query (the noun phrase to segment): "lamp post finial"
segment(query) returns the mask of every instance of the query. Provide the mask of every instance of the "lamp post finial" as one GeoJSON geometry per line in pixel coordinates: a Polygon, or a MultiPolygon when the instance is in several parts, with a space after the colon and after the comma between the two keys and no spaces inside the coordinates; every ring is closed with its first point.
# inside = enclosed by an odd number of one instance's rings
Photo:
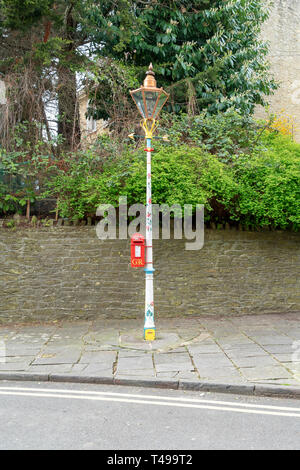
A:
{"type": "Polygon", "coordinates": [[[148,71],[146,73],[146,77],[144,81],[144,87],[149,88],[156,88],[156,85],[155,74],[153,70],[153,66],[152,63],[150,63],[148,71]]]}

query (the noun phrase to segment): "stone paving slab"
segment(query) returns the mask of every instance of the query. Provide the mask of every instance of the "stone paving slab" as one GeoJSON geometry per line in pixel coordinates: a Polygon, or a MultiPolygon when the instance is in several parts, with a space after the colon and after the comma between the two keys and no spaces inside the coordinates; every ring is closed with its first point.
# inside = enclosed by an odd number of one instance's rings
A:
{"type": "Polygon", "coordinates": [[[265,367],[249,367],[240,369],[242,373],[246,378],[248,380],[252,381],[270,379],[287,379],[291,378],[292,373],[283,367],[277,366],[271,367],[267,366],[265,367]]]}
{"type": "Polygon", "coordinates": [[[153,369],[153,360],[152,355],[148,354],[149,355],[145,355],[133,357],[123,357],[122,355],[122,351],[121,351],[118,356],[117,365],[116,364],[117,370],[117,371],[130,370],[134,370],[153,369]]]}
{"type": "Polygon", "coordinates": [[[237,367],[242,368],[253,368],[254,359],[255,361],[256,366],[262,366],[260,367],[269,366],[278,366],[278,361],[274,358],[266,354],[267,355],[261,356],[252,356],[248,357],[235,355],[233,359],[233,361],[237,367]]]}
{"type": "Polygon", "coordinates": [[[46,368],[45,365],[31,365],[25,368],[24,370],[29,373],[30,372],[34,374],[47,373],[47,374],[60,373],[67,373],[72,372],[72,364],[48,364],[46,368]]]}
{"type": "Polygon", "coordinates": [[[79,364],[90,364],[88,363],[96,364],[100,363],[101,364],[105,364],[110,365],[115,362],[117,354],[117,352],[115,351],[82,351],[81,354],[79,361],[79,364]]]}
{"type": "Polygon", "coordinates": [[[29,365],[28,363],[22,363],[16,362],[18,363],[12,363],[0,364],[0,372],[5,371],[25,371],[26,369],[29,365]]]}
{"type": "Polygon", "coordinates": [[[59,379],[98,382],[102,380],[108,383],[125,383],[139,385],[156,384],[160,386],[201,388],[210,385],[216,387],[220,384],[227,390],[237,390],[239,385],[252,390],[259,384],[263,387],[293,387],[300,392],[300,314],[294,314],[245,316],[239,317],[207,317],[174,318],[157,320],[157,339],[153,342],[144,342],[142,320],[99,321],[57,322],[50,324],[0,326],[0,377],[15,376],[40,377],[58,381],[59,379]]]}

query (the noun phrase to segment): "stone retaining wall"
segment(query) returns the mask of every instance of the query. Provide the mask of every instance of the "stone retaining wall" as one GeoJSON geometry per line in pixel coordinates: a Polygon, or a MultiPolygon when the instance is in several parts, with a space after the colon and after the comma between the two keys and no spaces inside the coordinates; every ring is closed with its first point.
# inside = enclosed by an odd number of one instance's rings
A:
{"type": "MultiPolygon", "coordinates": [[[[5,322],[66,319],[107,318],[134,318],[143,315],[144,303],[144,271],[130,268],[129,244],[127,240],[101,241],[96,238],[95,227],[64,227],[60,228],[11,231],[0,227],[0,321],[5,322]]],[[[185,251],[184,240],[154,240],[155,286],[156,315],[163,317],[180,315],[247,314],[300,311],[300,270],[299,235],[285,232],[246,232],[234,230],[206,230],[204,248],[199,251],[185,251]]]]}
{"type": "MultiPolygon", "coordinates": [[[[299,26],[300,22],[300,0],[274,0],[269,20],[262,26],[262,38],[268,41],[270,45],[268,58],[271,65],[271,71],[280,86],[273,96],[267,98],[270,105],[269,111],[278,115],[288,116],[294,120],[294,139],[300,143],[300,30],[299,26]]],[[[266,118],[267,114],[264,109],[259,106],[257,106],[256,116],[260,118],[266,118]]]]}

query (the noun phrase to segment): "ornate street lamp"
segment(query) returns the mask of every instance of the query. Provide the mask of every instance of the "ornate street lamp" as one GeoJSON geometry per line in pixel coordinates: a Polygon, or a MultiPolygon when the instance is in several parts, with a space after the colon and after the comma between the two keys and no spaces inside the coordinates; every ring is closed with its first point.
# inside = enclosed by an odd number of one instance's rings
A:
{"type": "MultiPolygon", "coordinates": [[[[144,125],[150,125],[150,130],[152,125],[156,122],[156,118],[157,118],[164,105],[168,99],[169,95],[161,88],[157,88],[156,85],[155,74],[153,70],[152,64],[150,64],[149,69],[146,74],[143,86],[136,90],[130,92],[131,95],[139,111],[143,118],[143,122],[142,126],[144,129],[144,125]]],[[[147,132],[146,137],[147,139],[147,132]]]]}
{"type": "Polygon", "coordinates": [[[152,232],[152,211],[151,178],[151,152],[154,150],[151,147],[151,142],[154,132],[157,127],[157,118],[164,105],[168,99],[169,95],[161,88],[157,88],[154,74],[152,64],[150,64],[149,69],[146,74],[143,86],[136,90],[130,92],[133,99],[142,117],[141,125],[144,130],[147,143],[145,151],[147,152],[147,174],[146,221],[146,264],[144,269],[146,280],[145,305],[144,339],[151,341],[155,339],[154,307],[153,286],[153,272],[154,274],[153,261],[152,232]]]}

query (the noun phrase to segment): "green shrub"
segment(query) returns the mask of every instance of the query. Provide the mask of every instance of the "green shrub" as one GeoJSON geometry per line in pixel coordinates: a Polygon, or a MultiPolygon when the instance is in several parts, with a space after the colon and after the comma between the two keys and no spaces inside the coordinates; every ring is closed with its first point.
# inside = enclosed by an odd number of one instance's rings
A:
{"type": "MultiPolygon", "coordinates": [[[[67,172],[61,171],[48,183],[49,189],[47,195],[51,194],[51,189],[60,195],[58,205],[60,213],[63,217],[82,218],[87,215],[94,214],[98,205],[106,203],[112,204],[117,208],[121,194],[127,196],[129,205],[140,202],[145,203],[146,183],[146,157],[141,151],[123,153],[119,161],[104,164],[102,170],[97,172],[91,172],[88,167],[73,159],[67,172]]],[[[176,204],[206,204],[207,210],[212,210],[209,201],[215,194],[225,194],[233,192],[235,184],[230,176],[230,168],[220,162],[216,156],[209,154],[198,148],[190,148],[185,146],[161,148],[153,155],[152,164],[152,203],[171,205],[176,204]]]]}
{"type": "Polygon", "coordinates": [[[26,142],[20,135],[27,130],[27,124],[22,125],[20,124],[16,127],[12,146],[13,150],[9,150],[0,147],[0,212],[5,214],[21,210],[24,206],[35,201],[38,197],[41,185],[43,181],[43,176],[51,158],[51,143],[46,143],[39,141],[32,147],[30,142],[26,142]]]}
{"type": "MultiPolygon", "coordinates": [[[[243,128],[239,136],[237,123],[232,129],[232,135],[229,126],[225,134],[228,143],[225,147],[229,157],[221,158],[219,151],[207,152],[208,146],[197,142],[195,138],[201,136],[201,126],[193,131],[192,126],[185,145],[179,137],[179,127],[174,134],[175,144],[166,145],[155,140],[155,151],[152,155],[152,203],[174,205],[195,204],[205,204],[205,219],[220,224],[228,223],[239,224],[255,228],[266,226],[273,228],[298,230],[300,226],[300,145],[293,142],[288,137],[266,131],[243,128]],[[246,139],[247,131],[252,139],[246,139]]],[[[61,216],[79,219],[94,215],[99,204],[109,203],[117,207],[120,195],[126,195],[129,205],[140,202],[145,204],[146,184],[146,158],[143,149],[123,148],[118,157],[114,156],[110,158],[89,150],[65,158],[65,169],[57,169],[48,182],[47,195],[59,196],[58,206],[61,216]]],[[[218,129],[212,138],[216,149],[218,129]]],[[[175,123],[173,128],[179,125],[175,123]]]]}
{"type": "Polygon", "coordinates": [[[238,197],[233,200],[227,199],[226,205],[231,214],[231,218],[256,227],[267,225],[282,229],[291,228],[298,231],[300,224],[300,145],[295,143],[288,137],[272,134],[265,134],[264,141],[265,145],[258,148],[250,155],[243,155],[235,158],[232,171],[239,188],[238,197]]]}
{"type": "Polygon", "coordinates": [[[211,116],[204,113],[194,116],[189,116],[185,114],[176,115],[164,114],[161,123],[161,133],[167,133],[172,143],[184,143],[192,146],[196,146],[218,156],[220,160],[226,163],[231,162],[234,155],[251,152],[261,139],[263,124],[259,125],[251,116],[245,116],[241,115],[235,111],[230,110],[225,113],[221,113],[211,116]]]}

